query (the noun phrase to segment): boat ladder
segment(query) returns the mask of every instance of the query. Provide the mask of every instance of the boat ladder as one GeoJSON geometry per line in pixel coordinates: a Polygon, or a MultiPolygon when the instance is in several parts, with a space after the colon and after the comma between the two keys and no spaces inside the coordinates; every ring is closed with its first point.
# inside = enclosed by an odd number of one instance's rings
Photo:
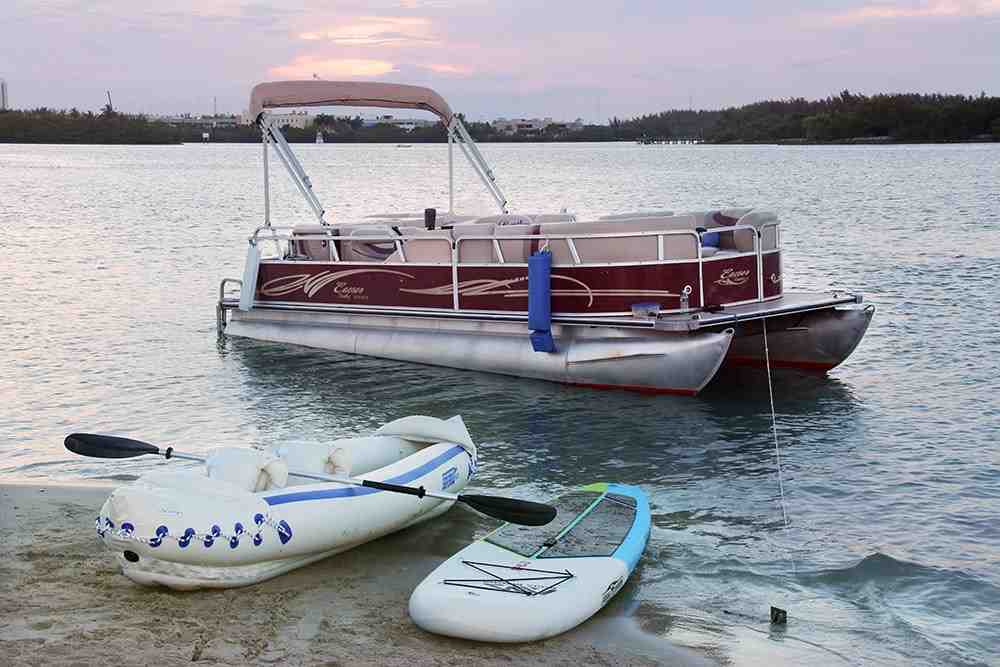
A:
{"type": "Polygon", "coordinates": [[[225,331],[228,321],[226,311],[238,308],[238,299],[227,299],[226,289],[228,284],[235,284],[242,290],[243,281],[239,279],[225,278],[220,282],[219,289],[219,296],[216,307],[216,312],[217,334],[220,337],[224,336],[225,331]]]}

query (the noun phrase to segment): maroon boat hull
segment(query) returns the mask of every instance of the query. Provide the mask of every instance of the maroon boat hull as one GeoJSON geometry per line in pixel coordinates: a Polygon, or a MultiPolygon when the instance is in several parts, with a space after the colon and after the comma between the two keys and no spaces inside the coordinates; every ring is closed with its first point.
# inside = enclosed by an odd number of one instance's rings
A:
{"type": "MultiPolygon", "coordinates": [[[[528,298],[527,266],[458,266],[453,273],[452,266],[404,264],[392,265],[304,262],[261,262],[255,299],[258,304],[289,303],[316,305],[347,305],[371,307],[526,313],[528,298]]],[[[697,261],[619,266],[554,266],[551,277],[552,312],[561,315],[592,315],[629,314],[634,303],[658,303],[664,311],[682,309],[682,295],[688,287],[687,309],[702,307],[697,261]]],[[[758,274],[755,256],[738,256],[727,260],[704,263],[705,303],[710,306],[751,301],[758,297],[758,274]]],[[[780,282],[770,286],[769,296],[780,295],[780,282]]]]}

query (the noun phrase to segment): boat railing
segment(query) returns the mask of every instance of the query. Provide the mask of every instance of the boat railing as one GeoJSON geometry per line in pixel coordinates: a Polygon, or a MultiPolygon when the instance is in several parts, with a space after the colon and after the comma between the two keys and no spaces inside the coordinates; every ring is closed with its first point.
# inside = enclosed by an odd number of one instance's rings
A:
{"type": "Polygon", "coordinates": [[[410,264],[451,267],[455,283],[460,267],[527,266],[527,256],[539,250],[553,249],[554,244],[564,243],[566,252],[559,253],[568,261],[554,261],[553,267],[622,267],[644,265],[697,263],[699,303],[705,304],[704,266],[709,263],[744,257],[754,257],[757,288],[755,301],[765,299],[763,268],[764,255],[780,251],[780,224],[776,221],[768,221],[758,227],[740,224],[700,231],[694,229],[593,232],[574,234],[532,233],[499,235],[493,233],[434,236],[430,233],[388,233],[354,229],[351,234],[340,234],[332,225],[328,231],[296,231],[294,227],[265,226],[255,230],[250,243],[275,242],[279,244],[276,254],[264,261],[305,261],[359,264],[410,264]],[[620,258],[608,261],[593,260],[594,246],[583,252],[579,244],[589,241],[638,240],[655,237],[655,257],[650,246],[644,249],[646,258],[620,258]],[[745,231],[752,242],[751,250],[731,249],[721,252],[708,253],[701,243],[705,233],[737,234],[745,231]],[[463,248],[477,242],[491,244],[491,252],[481,249],[476,260],[463,259],[463,248]],[[344,257],[349,243],[377,251],[378,256],[344,257]],[[678,253],[676,246],[668,248],[670,239],[691,239],[690,254],[678,253]],[[322,242],[322,250],[314,247],[307,256],[293,254],[292,248],[310,242],[322,242]],[[523,246],[508,252],[512,243],[523,246]],[[284,249],[279,245],[283,242],[288,244],[284,249]],[[491,259],[481,259],[487,253],[491,259]],[[430,246],[439,249],[427,251],[430,246]]]}
{"type": "MultiPolygon", "coordinates": [[[[686,262],[697,260],[774,252],[780,249],[776,244],[768,250],[762,250],[761,238],[767,228],[774,228],[777,239],[779,223],[768,222],[759,229],[751,225],[739,225],[711,229],[707,232],[729,233],[743,231],[750,231],[754,247],[751,251],[730,251],[723,255],[704,256],[701,240],[702,234],[695,230],[665,230],[571,234],[554,234],[542,232],[516,235],[470,234],[455,238],[402,233],[398,234],[371,233],[346,235],[329,232],[295,232],[293,227],[260,227],[250,238],[251,243],[290,241],[330,241],[391,244],[402,253],[393,261],[427,264],[450,264],[452,261],[410,261],[405,256],[406,244],[439,244],[454,251],[454,261],[461,265],[477,264],[490,265],[496,264],[525,265],[527,260],[509,262],[502,249],[507,242],[523,241],[537,243],[537,250],[550,249],[553,241],[564,241],[569,249],[572,265],[585,266],[608,266],[659,263],[686,262]],[[621,261],[585,261],[577,246],[578,241],[609,239],[628,239],[657,237],[657,257],[650,259],[628,259],[621,261]],[[459,259],[462,243],[491,241],[497,261],[463,261],[459,259]],[[691,237],[694,242],[691,256],[669,257],[665,245],[667,237],[691,237]]],[[[386,259],[366,261],[342,258],[334,244],[328,244],[329,257],[319,261],[362,263],[384,263],[386,259]]],[[[562,265],[555,261],[554,266],[562,265]]]]}

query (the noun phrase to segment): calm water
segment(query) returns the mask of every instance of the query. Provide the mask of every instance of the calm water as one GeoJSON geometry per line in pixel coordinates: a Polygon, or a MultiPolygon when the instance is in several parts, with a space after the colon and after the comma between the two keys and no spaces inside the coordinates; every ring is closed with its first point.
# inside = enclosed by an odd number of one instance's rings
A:
{"type": "MultiPolygon", "coordinates": [[[[116,432],[198,453],[217,446],[299,439],[322,440],[366,430],[404,414],[463,415],[482,448],[478,486],[541,499],[583,482],[606,479],[642,484],[652,498],[655,528],[640,569],[611,607],[655,635],[740,662],[1000,664],[1000,457],[1000,372],[996,280],[1000,259],[1000,146],[738,147],[549,144],[483,146],[516,211],[569,209],[584,216],[648,208],[679,210],[745,204],[772,207],[782,216],[787,288],[846,288],[863,292],[880,309],[866,338],[847,364],[825,377],[781,374],[775,394],[790,529],[783,530],[765,379],[756,373],[720,377],[698,398],[655,397],[589,390],[240,340],[216,342],[213,311],[219,278],[240,276],[246,237],[261,219],[259,146],[192,145],[179,147],[0,146],[0,255],[4,281],[0,299],[0,478],[79,480],[135,474],[158,464],[154,459],[107,462],[75,458],[62,449],[62,437],[74,430],[116,432]],[[791,624],[761,644],[771,603],[788,608],[791,624]]],[[[444,147],[340,146],[303,146],[297,151],[334,221],[384,211],[448,206],[444,147]]],[[[282,173],[274,189],[275,222],[307,221],[307,211],[282,173]]],[[[490,202],[469,170],[460,170],[459,210],[490,213],[490,202]]]]}

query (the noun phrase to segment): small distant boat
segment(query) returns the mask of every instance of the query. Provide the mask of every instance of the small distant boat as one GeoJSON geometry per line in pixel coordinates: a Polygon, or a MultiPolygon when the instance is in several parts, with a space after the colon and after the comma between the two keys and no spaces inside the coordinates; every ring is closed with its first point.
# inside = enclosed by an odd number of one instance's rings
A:
{"type": "Polygon", "coordinates": [[[318,144],[324,144],[325,142],[323,134],[321,130],[317,130],[316,134],[315,143],[318,144]]]}
{"type": "Polygon", "coordinates": [[[397,144],[396,148],[408,148],[412,147],[412,144],[397,144]]]}

